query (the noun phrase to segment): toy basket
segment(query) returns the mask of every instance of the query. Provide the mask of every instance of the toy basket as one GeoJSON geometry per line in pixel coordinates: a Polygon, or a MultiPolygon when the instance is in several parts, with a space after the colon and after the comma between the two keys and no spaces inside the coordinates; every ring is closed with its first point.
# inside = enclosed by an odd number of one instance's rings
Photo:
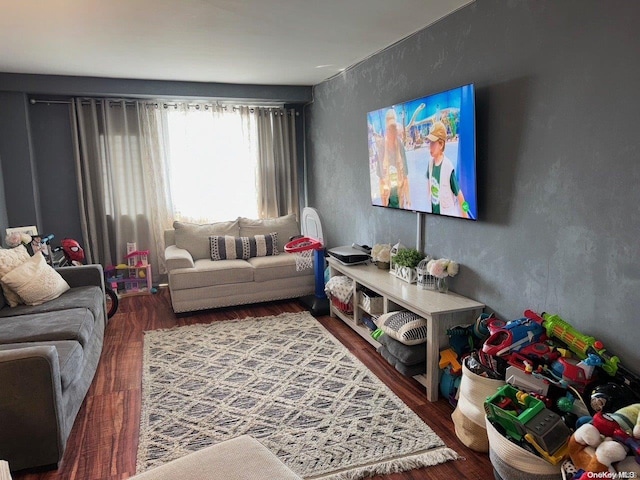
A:
{"type": "Polygon", "coordinates": [[[363,290],[358,291],[359,305],[367,312],[372,315],[379,315],[383,313],[383,297],[374,293],[374,292],[363,290]]]}
{"type": "Polygon", "coordinates": [[[335,307],[342,312],[346,314],[353,314],[353,306],[352,301],[345,303],[341,301],[336,297],[334,296],[330,296],[331,303],[332,303],[334,307],[335,307]]]}

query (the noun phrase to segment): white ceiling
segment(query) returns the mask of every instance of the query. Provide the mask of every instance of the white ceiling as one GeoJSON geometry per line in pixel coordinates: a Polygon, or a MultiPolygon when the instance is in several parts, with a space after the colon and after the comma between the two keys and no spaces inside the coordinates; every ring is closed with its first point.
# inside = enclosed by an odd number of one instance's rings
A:
{"type": "Polygon", "coordinates": [[[0,0],[0,72],[231,83],[277,85],[315,85],[390,45],[431,24],[474,0],[0,0]]]}

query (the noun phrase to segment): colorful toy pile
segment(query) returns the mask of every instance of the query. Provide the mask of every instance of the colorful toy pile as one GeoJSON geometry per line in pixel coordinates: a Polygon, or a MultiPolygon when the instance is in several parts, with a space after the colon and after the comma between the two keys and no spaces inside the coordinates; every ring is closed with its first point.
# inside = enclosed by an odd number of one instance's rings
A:
{"type": "Polygon", "coordinates": [[[558,316],[526,310],[522,318],[504,321],[489,315],[482,315],[476,324],[449,331],[451,350],[442,352],[445,383],[450,386],[455,383],[448,377],[457,375],[454,367],[466,356],[465,364],[475,375],[505,380],[507,384],[499,388],[483,402],[486,417],[503,436],[553,465],[563,466],[566,478],[580,479],[593,478],[594,473],[622,476],[640,474],[640,378],[622,366],[619,358],[607,351],[602,342],[580,332],[558,316]]]}

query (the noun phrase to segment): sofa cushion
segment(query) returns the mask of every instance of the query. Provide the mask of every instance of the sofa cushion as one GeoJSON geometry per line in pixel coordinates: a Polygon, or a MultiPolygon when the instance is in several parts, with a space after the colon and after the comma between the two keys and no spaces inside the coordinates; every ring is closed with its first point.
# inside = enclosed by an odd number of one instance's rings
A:
{"type": "Polygon", "coordinates": [[[294,255],[285,253],[276,256],[251,258],[246,261],[254,268],[254,282],[263,282],[278,279],[282,279],[300,276],[313,275],[313,269],[297,271],[294,255]]]}
{"type": "Polygon", "coordinates": [[[104,304],[105,298],[100,287],[96,286],[84,286],[80,287],[73,287],[57,298],[37,306],[19,305],[14,308],[6,308],[0,309],[0,322],[2,322],[2,317],[6,317],[20,315],[30,315],[39,313],[52,312],[77,308],[88,308],[92,313],[94,318],[98,318],[105,308],[104,304]]]}
{"type": "Polygon", "coordinates": [[[63,341],[30,342],[26,343],[13,343],[0,345],[0,351],[13,350],[21,348],[40,346],[53,346],[57,349],[62,389],[64,390],[82,373],[82,369],[84,357],[82,346],[77,341],[71,340],[63,341]]]}
{"type": "Polygon", "coordinates": [[[22,315],[0,318],[0,344],[20,343],[29,342],[73,340],[79,341],[83,348],[88,345],[94,328],[94,317],[90,310],[83,308],[74,308],[69,310],[40,313],[29,315],[22,315]]]}
{"type": "Polygon", "coordinates": [[[295,214],[288,215],[275,218],[255,220],[242,217],[239,220],[239,227],[240,231],[239,236],[245,236],[266,235],[272,232],[278,233],[279,251],[284,251],[284,246],[292,236],[300,235],[300,230],[295,214]]]}
{"type": "Polygon", "coordinates": [[[179,290],[229,284],[237,284],[251,282],[254,280],[254,269],[246,260],[227,260],[213,261],[209,259],[197,260],[194,268],[182,269],[175,269],[170,272],[171,277],[170,281],[172,290],[179,290]]]}
{"type": "Polygon", "coordinates": [[[68,284],[59,273],[54,270],[46,261],[42,254],[38,253],[17,267],[13,269],[2,278],[3,284],[5,284],[21,298],[23,304],[31,305],[38,305],[58,297],[70,288],[68,284]]]}
{"type": "Polygon", "coordinates": [[[211,260],[216,261],[227,259],[241,259],[246,260],[250,258],[277,255],[278,253],[278,240],[277,233],[273,232],[266,235],[258,235],[250,237],[214,236],[210,237],[210,256],[211,260]]]}
{"type": "Polygon", "coordinates": [[[237,220],[210,224],[197,224],[175,221],[173,225],[175,230],[175,243],[177,247],[187,250],[192,256],[194,260],[205,259],[210,259],[209,248],[209,237],[215,235],[221,235],[240,236],[239,221],[237,220]]]}
{"type": "Polygon", "coordinates": [[[30,256],[24,245],[20,245],[14,248],[8,249],[0,248],[0,281],[5,298],[8,304],[13,307],[21,303],[21,299],[18,295],[2,282],[3,277],[12,270],[28,260],[30,256]]]}

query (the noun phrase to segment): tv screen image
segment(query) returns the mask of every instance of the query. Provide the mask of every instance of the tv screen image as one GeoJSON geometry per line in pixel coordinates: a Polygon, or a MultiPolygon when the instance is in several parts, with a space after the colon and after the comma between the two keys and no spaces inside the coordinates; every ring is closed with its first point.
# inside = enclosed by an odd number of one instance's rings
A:
{"type": "Polygon", "coordinates": [[[475,133],[475,101],[473,83],[440,93],[423,97],[367,113],[371,197],[373,205],[476,220],[477,216],[475,133]]]}

